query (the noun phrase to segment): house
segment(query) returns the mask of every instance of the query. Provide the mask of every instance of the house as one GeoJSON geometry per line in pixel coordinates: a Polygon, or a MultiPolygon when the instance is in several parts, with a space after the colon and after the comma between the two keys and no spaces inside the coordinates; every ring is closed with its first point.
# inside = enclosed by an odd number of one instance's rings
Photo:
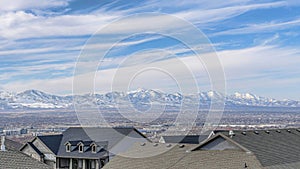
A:
{"type": "Polygon", "coordinates": [[[5,141],[3,136],[2,138],[3,138],[2,144],[4,142],[4,147],[1,143],[0,158],[0,168],[3,169],[49,169],[53,168],[49,166],[35,159],[34,159],[27,155],[17,150],[18,149],[20,144],[15,142],[11,140],[5,139],[5,141]]]}
{"type": "Polygon", "coordinates": [[[56,166],[56,156],[58,152],[58,149],[62,139],[63,135],[47,135],[45,136],[38,136],[34,138],[34,139],[27,143],[22,147],[21,146],[20,151],[28,155],[37,160],[47,164],[53,167],[54,169],[56,166]]]}
{"type": "Polygon", "coordinates": [[[150,143],[137,144],[130,148],[127,152],[120,154],[110,161],[104,168],[105,169],[125,168],[132,169],[161,169],[166,168],[177,169],[181,168],[196,169],[224,169],[239,169],[243,168],[252,169],[299,169],[300,163],[300,129],[277,129],[275,130],[234,131],[217,131],[207,139],[197,145],[191,144],[154,144],[150,143]]]}
{"type": "Polygon", "coordinates": [[[61,169],[101,169],[114,155],[125,151],[135,143],[138,142],[149,142],[149,140],[137,130],[131,127],[102,128],[98,127],[72,127],[64,131],[61,135],[43,136],[38,136],[19,149],[26,154],[40,161],[50,165],[54,168],[61,169]]]}

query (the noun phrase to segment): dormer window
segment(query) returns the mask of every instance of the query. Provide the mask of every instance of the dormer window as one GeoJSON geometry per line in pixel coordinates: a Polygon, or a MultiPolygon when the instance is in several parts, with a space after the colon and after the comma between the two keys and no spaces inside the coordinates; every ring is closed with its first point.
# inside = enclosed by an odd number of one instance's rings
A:
{"type": "Polygon", "coordinates": [[[66,152],[71,152],[71,144],[69,143],[67,143],[65,144],[66,148],[66,152]]]}
{"type": "Polygon", "coordinates": [[[90,143],[91,151],[93,153],[97,153],[97,145],[94,141],[91,145],[90,143]]]}
{"type": "Polygon", "coordinates": [[[83,146],[84,145],[80,144],[78,150],[79,148],[79,152],[82,153],[83,151],[83,146]]]}
{"type": "Polygon", "coordinates": [[[96,145],[92,145],[92,153],[96,153],[96,145]]]}
{"type": "Polygon", "coordinates": [[[66,152],[70,152],[71,150],[71,145],[67,144],[69,145],[66,145],[66,152]]]}

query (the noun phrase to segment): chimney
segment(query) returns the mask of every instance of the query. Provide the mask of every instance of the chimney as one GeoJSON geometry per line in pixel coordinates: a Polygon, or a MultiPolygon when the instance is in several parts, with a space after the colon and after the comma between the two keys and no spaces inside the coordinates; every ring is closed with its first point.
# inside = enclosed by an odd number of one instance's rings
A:
{"type": "Polygon", "coordinates": [[[0,151],[6,151],[5,144],[5,136],[1,136],[1,147],[0,151]]]}

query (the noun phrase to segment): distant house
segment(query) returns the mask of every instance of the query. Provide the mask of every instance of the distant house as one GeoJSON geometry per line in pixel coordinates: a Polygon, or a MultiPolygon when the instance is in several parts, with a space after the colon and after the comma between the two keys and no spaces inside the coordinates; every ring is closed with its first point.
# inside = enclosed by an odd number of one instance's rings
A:
{"type": "Polygon", "coordinates": [[[27,143],[22,147],[19,150],[26,154],[37,160],[47,164],[53,167],[54,169],[56,166],[56,158],[63,135],[48,135],[46,136],[38,136],[34,138],[34,139],[27,143]]]}
{"type": "Polygon", "coordinates": [[[40,161],[50,165],[54,168],[61,169],[101,169],[114,155],[125,151],[135,143],[138,142],[150,142],[147,138],[134,128],[97,128],[93,127],[87,128],[77,127],[73,127],[68,129],[60,135],[44,136],[38,136],[19,149],[26,154],[40,161]]]}
{"type": "Polygon", "coordinates": [[[4,142],[5,144],[1,146],[0,155],[0,168],[3,169],[50,169],[53,168],[37,160],[32,158],[25,154],[17,150],[19,148],[20,144],[11,140],[6,139],[4,142]]]}

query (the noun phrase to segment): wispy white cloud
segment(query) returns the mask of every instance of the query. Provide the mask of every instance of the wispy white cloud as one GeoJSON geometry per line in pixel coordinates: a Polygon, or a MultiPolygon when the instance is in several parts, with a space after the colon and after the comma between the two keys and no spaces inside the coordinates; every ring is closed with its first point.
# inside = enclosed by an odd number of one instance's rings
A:
{"type": "Polygon", "coordinates": [[[49,17],[43,16],[37,16],[33,14],[21,11],[16,12],[11,12],[1,15],[0,16],[0,22],[2,23],[0,29],[0,37],[11,40],[15,39],[43,37],[56,36],[67,36],[90,35],[106,24],[113,19],[114,19],[118,16],[108,15],[109,14],[88,15],[65,15],[49,17]]]}
{"type": "Polygon", "coordinates": [[[246,26],[241,28],[233,29],[228,30],[219,32],[213,34],[214,36],[221,35],[231,35],[246,34],[255,33],[268,32],[276,30],[282,30],[291,27],[300,26],[300,19],[296,19],[288,21],[282,22],[284,21],[278,22],[280,21],[275,22],[275,21],[267,23],[255,24],[246,25],[246,26]]]}
{"type": "MultiPolygon", "coordinates": [[[[288,86],[292,86],[297,84],[300,82],[300,78],[294,75],[300,73],[298,66],[300,62],[300,50],[284,47],[262,45],[249,48],[234,50],[226,50],[218,52],[219,57],[222,63],[226,75],[227,87],[231,92],[236,91],[241,91],[254,92],[258,89],[266,88],[271,85],[276,85],[277,90],[284,90],[288,86]]],[[[137,64],[131,65],[118,69],[115,68],[111,69],[101,70],[96,73],[94,71],[87,74],[79,75],[82,79],[89,77],[95,77],[96,83],[96,92],[102,92],[109,91],[115,77],[116,71],[129,72],[138,68],[160,66],[163,68],[167,66],[173,70],[178,81],[182,81],[186,80],[186,75],[178,64],[178,60],[175,58],[174,58],[153,63],[137,64]]],[[[40,85],[46,82],[43,80],[34,80],[25,83],[19,82],[8,83],[8,84],[2,86],[5,90],[19,91],[30,88],[34,88],[55,93],[67,93],[71,91],[73,77],[67,77],[65,78],[59,78],[49,79],[45,85],[40,85]]],[[[201,90],[209,90],[209,78],[205,72],[205,68],[199,60],[193,56],[188,56],[186,57],[180,58],[180,62],[188,65],[190,70],[196,75],[201,90]]],[[[160,81],[159,85],[166,90],[170,90],[168,85],[176,83],[173,80],[160,72],[146,72],[147,76],[142,76],[138,78],[134,85],[149,86],[154,86],[155,88],[159,88],[155,82],[160,81]]],[[[117,80],[120,86],[127,85],[128,77],[124,76],[123,78],[117,80]]],[[[275,93],[262,93],[264,95],[282,98],[285,96],[280,97],[275,93]]],[[[91,84],[85,84],[88,86],[82,86],[82,93],[89,92],[84,90],[91,84]]],[[[296,94],[290,97],[297,98],[296,94]]]]}
{"type": "MultiPolygon", "coordinates": [[[[202,10],[196,9],[188,11],[184,11],[176,13],[177,16],[184,18],[195,23],[204,24],[208,24],[208,23],[220,21],[235,17],[249,11],[259,9],[271,8],[275,8],[279,7],[286,6],[286,3],[283,1],[279,1],[277,2],[250,4],[242,4],[244,5],[239,4],[235,4],[235,5],[216,8],[210,9],[206,9],[202,10]]],[[[216,3],[212,1],[211,1],[211,3],[216,3]]]]}
{"type": "MultiPolygon", "coordinates": [[[[0,22],[2,23],[0,29],[0,37],[8,39],[30,38],[34,37],[61,36],[91,35],[106,24],[114,20],[123,16],[129,15],[143,8],[143,11],[147,11],[155,6],[163,6],[164,3],[157,1],[149,2],[144,6],[132,8],[126,10],[107,12],[109,11],[100,11],[89,14],[60,15],[50,16],[46,17],[24,12],[25,11],[10,12],[0,15],[0,22]]],[[[196,5],[200,8],[182,9],[184,11],[176,11],[169,13],[197,23],[209,23],[224,20],[241,14],[247,11],[256,9],[277,7],[285,5],[283,1],[269,3],[247,4],[241,5],[237,1],[225,3],[219,3],[204,1],[206,6],[200,3],[196,5]],[[212,7],[207,10],[207,6],[212,7]]],[[[146,28],[155,26],[155,19],[165,19],[163,18],[154,18],[142,18],[139,20],[131,20],[129,25],[128,23],[126,27],[120,27],[117,31],[133,31],[137,28],[141,28],[141,24],[146,28]],[[139,27],[135,27],[136,23],[140,25],[139,27]],[[143,21],[142,19],[145,19],[149,21],[143,21]]],[[[60,1],[56,0],[60,3],[68,3],[65,1],[60,1]]],[[[50,1],[49,4],[53,3],[54,5],[57,3],[50,1]]],[[[167,22],[165,24],[173,24],[167,22]]],[[[182,4],[179,1],[178,4],[182,4]]]]}
{"type": "Polygon", "coordinates": [[[0,11],[14,11],[23,10],[42,9],[56,7],[62,7],[67,6],[70,0],[25,0],[27,1],[21,0],[1,0],[0,3],[0,11]]]}
{"type": "Polygon", "coordinates": [[[275,35],[269,38],[262,40],[262,42],[260,42],[262,46],[263,45],[268,45],[273,42],[279,39],[280,37],[280,36],[277,32],[275,35]]]}

